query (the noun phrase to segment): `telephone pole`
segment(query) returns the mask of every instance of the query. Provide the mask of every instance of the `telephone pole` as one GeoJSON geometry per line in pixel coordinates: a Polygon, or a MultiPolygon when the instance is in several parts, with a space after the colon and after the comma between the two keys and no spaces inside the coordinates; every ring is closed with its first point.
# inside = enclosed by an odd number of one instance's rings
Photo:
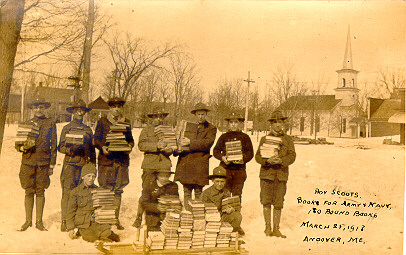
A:
{"type": "Polygon", "coordinates": [[[249,99],[249,87],[250,83],[255,83],[255,81],[250,79],[250,71],[248,71],[248,79],[243,81],[246,82],[247,82],[247,87],[246,100],[245,113],[244,130],[245,134],[247,131],[247,127],[248,115],[249,99]]]}

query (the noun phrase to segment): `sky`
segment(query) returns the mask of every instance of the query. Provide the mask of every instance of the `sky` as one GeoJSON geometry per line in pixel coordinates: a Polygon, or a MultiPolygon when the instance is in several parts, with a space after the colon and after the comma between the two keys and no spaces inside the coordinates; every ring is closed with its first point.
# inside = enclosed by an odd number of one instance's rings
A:
{"type": "Polygon", "coordinates": [[[193,57],[200,74],[202,86],[213,88],[220,79],[247,78],[247,71],[260,87],[272,79],[272,74],[278,66],[292,65],[298,80],[310,82],[321,77],[326,84],[326,93],[332,93],[337,84],[337,70],[342,68],[348,28],[350,24],[351,39],[354,68],[359,71],[358,83],[370,82],[374,81],[377,73],[381,68],[404,68],[406,61],[406,4],[402,1],[337,1],[333,2],[322,1],[170,1],[101,0],[102,5],[112,17],[120,30],[156,43],[174,42],[184,45],[193,57]]]}

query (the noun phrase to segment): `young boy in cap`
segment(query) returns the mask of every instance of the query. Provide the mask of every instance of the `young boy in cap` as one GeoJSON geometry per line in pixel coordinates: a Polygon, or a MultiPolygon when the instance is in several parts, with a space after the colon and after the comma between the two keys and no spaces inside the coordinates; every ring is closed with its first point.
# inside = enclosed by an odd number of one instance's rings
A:
{"type": "Polygon", "coordinates": [[[95,147],[99,150],[98,163],[98,169],[99,173],[98,178],[99,185],[104,188],[111,188],[115,193],[114,203],[117,207],[116,214],[117,220],[116,227],[120,230],[124,229],[119,220],[119,214],[121,203],[121,198],[124,187],[128,186],[129,180],[128,168],[129,166],[129,151],[110,151],[107,143],[106,138],[111,129],[112,126],[116,124],[124,124],[126,127],[123,133],[126,141],[131,150],[134,145],[134,140],[132,134],[130,121],[123,116],[125,100],[121,98],[112,98],[107,101],[110,108],[109,114],[105,117],[100,118],[97,123],[94,137],[95,147]]]}
{"type": "Polygon", "coordinates": [[[170,176],[174,173],[167,169],[159,169],[155,171],[156,175],[156,179],[145,184],[145,186],[142,191],[142,198],[141,196],[142,205],[146,212],[146,217],[147,231],[160,231],[161,220],[163,220],[165,215],[165,209],[158,201],[159,197],[166,195],[174,195],[179,196],[177,184],[169,180],[170,176]]]}
{"type": "Polygon", "coordinates": [[[266,158],[261,155],[261,149],[260,149],[266,140],[266,136],[261,138],[258,149],[255,156],[256,161],[261,165],[260,172],[260,186],[261,190],[260,195],[260,201],[263,206],[263,211],[266,228],[265,231],[266,236],[273,236],[285,238],[287,237],[279,231],[280,218],[287,186],[286,185],[289,173],[288,168],[295,160],[296,156],[294,145],[291,137],[285,134],[284,129],[283,131],[284,122],[287,118],[280,111],[276,111],[272,113],[271,117],[268,121],[270,122],[270,132],[268,136],[276,137],[280,138],[281,142],[277,151],[277,155],[266,158]],[[273,232],[271,226],[271,214],[272,216],[271,206],[273,206],[273,232]]]}
{"type": "MultiPolygon", "coordinates": [[[[156,177],[155,172],[156,171],[161,169],[170,171],[172,165],[169,156],[173,154],[173,149],[167,146],[163,141],[159,141],[158,137],[155,132],[155,127],[163,124],[163,120],[169,113],[164,112],[160,109],[156,108],[152,112],[148,114],[149,120],[148,124],[141,132],[138,143],[138,147],[140,151],[144,152],[144,158],[141,167],[143,171],[141,178],[142,178],[142,188],[145,189],[147,183],[154,181],[156,177]]],[[[139,228],[141,225],[142,219],[142,215],[144,211],[141,201],[141,196],[138,204],[137,216],[133,224],[134,227],[139,228]]]]}
{"type": "Polygon", "coordinates": [[[242,125],[245,119],[241,116],[233,113],[225,119],[228,123],[228,131],[220,136],[215,147],[214,146],[213,153],[214,157],[221,161],[219,165],[226,169],[227,175],[227,179],[226,186],[233,196],[239,196],[241,200],[243,186],[245,181],[247,177],[246,170],[246,164],[252,159],[254,155],[252,143],[250,137],[246,134],[241,131],[242,125]],[[238,160],[233,160],[227,157],[226,144],[230,142],[238,142],[241,146],[242,159],[238,160]]]}
{"type": "Polygon", "coordinates": [[[70,123],[63,127],[58,148],[59,152],[65,154],[63,166],[60,179],[62,188],[61,211],[62,222],[61,227],[62,232],[66,231],[66,218],[69,195],[72,189],[79,185],[81,169],[84,165],[89,162],[96,164],[96,160],[95,149],[93,143],[93,133],[90,127],[84,124],[83,123],[83,118],[85,114],[91,110],[91,109],[87,107],[84,101],[81,99],[73,103],[65,109],[72,114],[72,120],[70,123]],[[83,139],[80,143],[74,144],[66,139],[67,134],[78,134],[83,139]]]}
{"type": "Polygon", "coordinates": [[[30,140],[21,145],[16,143],[16,149],[18,152],[22,152],[22,158],[19,176],[22,188],[25,189],[25,208],[26,220],[19,230],[24,232],[27,228],[32,226],[32,217],[34,202],[34,194],[36,197],[36,228],[42,231],[47,231],[43,224],[42,218],[45,201],[44,191],[49,187],[50,183],[49,175],[53,175],[53,170],[56,163],[57,147],[57,141],[56,126],[54,122],[45,116],[45,110],[50,107],[50,103],[45,101],[43,98],[37,98],[29,105],[33,112],[34,116],[28,123],[39,128],[39,134],[35,140],[30,140]]]}
{"type": "Polygon", "coordinates": [[[197,118],[198,125],[187,132],[191,135],[184,138],[183,145],[188,146],[188,150],[177,151],[174,155],[179,155],[174,181],[178,181],[183,185],[184,193],[184,207],[190,211],[191,209],[188,203],[192,196],[192,191],[194,190],[196,198],[200,197],[203,187],[209,183],[208,177],[209,173],[209,165],[210,151],[215,139],[217,130],[216,127],[211,124],[206,120],[208,111],[210,111],[206,105],[202,103],[198,103],[191,112],[197,118]]]}
{"type": "Polygon", "coordinates": [[[236,231],[241,235],[245,235],[245,233],[241,227],[242,216],[240,212],[235,210],[232,206],[228,205],[226,208],[222,208],[222,199],[232,196],[230,192],[226,187],[226,178],[227,176],[226,171],[221,165],[213,169],[213,175],[208,176],[214,184],[202,192],[201,198],[202,202],[207,203],[212,203],[216,205],[218,209],[221,213],[221,221],[228,222],[232,225],[234,233],[236,231]]]}
{"type": "Polygon", "coordinates": [[[114,241],[119,242],[120,240],[118,235],[111,231],[111,226],[108,224],[100,224],[94,221],[94,217],[93,216],[94,210],[91,191],[97,189],[97,187],[94,183],[97,171],[96,167],[93,164],[89,163],[82,167],[81,176],[82,182],[70,192],[70,196],[68,205],[67,222],[67,228],[70,238],[74,239],[79,236],[73,232],[76,227],[79,233],[85,241],[92,242],[97,240],[114,241]]]}

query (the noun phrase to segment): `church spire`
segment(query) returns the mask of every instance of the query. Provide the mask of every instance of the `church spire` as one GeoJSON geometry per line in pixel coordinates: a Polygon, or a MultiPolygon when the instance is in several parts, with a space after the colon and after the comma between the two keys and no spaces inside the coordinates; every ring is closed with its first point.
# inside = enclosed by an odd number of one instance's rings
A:
{"type": "Polygon", "coordinates": [[[352,55],[351,44],[350,27],[350,25],[348,25],[347,41],[346,44],[345,52],[344,56],[343,67],[342,69],[353,69],[352,55]]]}

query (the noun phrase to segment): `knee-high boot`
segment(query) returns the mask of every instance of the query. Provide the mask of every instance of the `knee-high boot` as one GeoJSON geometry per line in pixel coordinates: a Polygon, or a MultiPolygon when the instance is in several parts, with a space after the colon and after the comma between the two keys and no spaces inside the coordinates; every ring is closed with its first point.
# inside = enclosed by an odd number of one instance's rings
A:
{"type": "Polygon", "coordinates": [[[119,220],[119,217],[121,205],[121,198],[122,194],[115,194],[114,199],[114,204],[116,207],[115,216],[116,214],[117,223],[116,221],[116,226],[118,230],[123,230],[124,228],[121,224],[119,220]]]}
{"type": "Polygon", "coordinates": [[[42,217],[43,217],[43,213],[45,202],[45,198],[44,193],[39,193],[41,194],[36,194],[36,228],[40,230],[41,231],[46,231],[48,230],[44,227],[42,217]]]}
{"type": "Polygon", "coordinates": [[[274,227],[273,236],[284,238],[286,238],[286,235],[284,235],[280,232],[279,227],[281,215],[281,210],[278,210],[274,208],[273,213],[273,223],[274,227]]]}
{"type": "Polygon", "coordinates": [[[272,236],[271,218],[272,211],[270,206],[263,206],[263,212],[265,223],[265,230],[264,232],[266,236],[272,236]]]}
{"type": "Polygon", "coordinates": [[[25,222],[21,227],[19,230],[20,231],[24,231],[28,229],[28,227],[31,227],[32,225],[32,218],[34,202],[34,193],[31,193],[26,191],[24,203],[25,209],[26,218],[25,222]]]}
{"type": "Polygon", "coordinates": [[[132,226],[136,228],[140,228],[142,223],[142,218],[144,211],[144,209],[142,205],[141,198],[140,198],[138,202],[138,206],[136,218],[132,226]]]}

